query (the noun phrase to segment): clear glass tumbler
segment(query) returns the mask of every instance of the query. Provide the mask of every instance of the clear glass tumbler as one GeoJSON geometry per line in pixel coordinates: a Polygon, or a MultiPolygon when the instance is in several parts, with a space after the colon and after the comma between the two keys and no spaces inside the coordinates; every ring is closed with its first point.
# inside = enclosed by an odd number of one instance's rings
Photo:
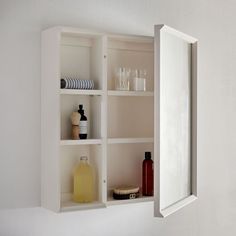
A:
{"type": "Polygon", "coordinates": [[[118,68],[117,70],[116,68],[115,77],[115,89],[117,90],[121,90],[122,92],[122,90],[126,91],[130,90],[130,69],[124,68],[118,68]]]}

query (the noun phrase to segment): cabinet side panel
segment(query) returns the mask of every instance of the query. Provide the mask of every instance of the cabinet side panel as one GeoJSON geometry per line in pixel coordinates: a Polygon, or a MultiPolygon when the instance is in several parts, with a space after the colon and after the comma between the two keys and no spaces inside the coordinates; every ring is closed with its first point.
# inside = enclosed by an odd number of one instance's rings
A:
{"type": "Polygon", "coordinates": [[[154,54],[154,216],[157,217],[162,217],[160,210],[160,167],[161,169],[160,160],[160,58],[161,53],[160,44],[160,29],[156,27],[155,27],[154,54]]]}
{"type": "Polygon", "coordinates": [[[192,194],[196,196],[197,198],[197,75],[198,71],[197,68],[198,61],[197,63],[198,57],[197,53],[198,45],[196,41],[192,46],[192,93],[192,103],[191,101],[192,107],[192,154],[192,194]]]}
{"type": "Polygon", "coordinates": [[[60,59],[59,52],[60,34],[57,29],[50,29],[42,32],[41,72],[41,136],[41,205],[46,208],[50,209],[54,211],[59,211],[60,207],[59,166],[59,158],[60,120],[60,99],[59,94],[60,70],[59,72],[60,59]]]}

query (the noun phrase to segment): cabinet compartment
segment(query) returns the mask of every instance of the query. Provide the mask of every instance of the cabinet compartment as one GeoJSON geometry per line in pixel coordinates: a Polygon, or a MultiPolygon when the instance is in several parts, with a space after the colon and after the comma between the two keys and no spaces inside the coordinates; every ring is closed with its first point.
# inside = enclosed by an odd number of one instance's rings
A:
{"type": "Polygon", "coordinates": [[[108,138],[142,138],[153,137],[154,121],[153,97],[133,97],[113,96],[109,96],[108,101],[108,138]]]}
{"type": "Polygon", "coordinates": [[[69,77],[76,78],[84,80],[84,79],[88,80],[89,79],[94,80],[95,85],[95,89],[102,89],[103,87],[102,79],[103,59],[103,48],[102,37],[97,35],[75,34],[63,33],[61,39],[60,51],[61,77],[69,77]]]}
{"type": "Polygon", "coordinates": [[[153,91],[154,71],[154,47],[153,38],[149,37],[119,37],[113,36],[115,37],[108,37],[108,90],[115,90],[115,69],[122,67],[133,69],[145,69],[147,73],[146,80],[146,91],[153,91]]]}
{"type": "Polygon", "coordinates": [[[62,210],[66,210],[66,207],[76,207],[79,209],[80,207],[92,205],[97,204],[102,204],[102,186],[103,182],[102,177],[102,145],[80,145],[78,146],[61,146],[60,151],[60,178],[61,200],[61,208],[65,208],[62,210]],[[93,167],[95,175],[95,201],[90,203],[77,203],[72,201],[73,185],[73,170],[79,161],[81,156],[88,156],[89,164],[93,167]]]}
{"type": "MultiPolygon", "coordinates": [[[[108,182],[107,184],[108,194],[107,192],[108,198],[108,202],[116,204],[116,202],[123,203],[127,200],[114,200],[112,196],[112,191],[115,187],[124,186],[140,186],[140,193],[142,192],[142,163],[144,159],[145,153],[146,151],[150,151],[152,154],[152,161],[153,159],[153,143],[141,143],[137,144],[112,144],[108,145],[107,168],[107,178],[108,182]]],[[[129,202],[136,201],[140,200],[141,202],[143,197],[140,195],[141,196],[137,199],[128,200],[129,202]]],[[[151,197],[144,197],[150,200],[153,198],[151,197]]]]}
{"type": "Polygon", "coordinates": [[[70,140],[71,138],[72,127],[70,117],[73,111],[77,111],[78,109],[79,104],[83,104],[83,105],[85,112],[85,116],[87,117],[88,121],[88,135],[87,139],[97,139],[101,138],[101,96],[96,96],[76,95],[61,95],[61,140],[70,140]]]}

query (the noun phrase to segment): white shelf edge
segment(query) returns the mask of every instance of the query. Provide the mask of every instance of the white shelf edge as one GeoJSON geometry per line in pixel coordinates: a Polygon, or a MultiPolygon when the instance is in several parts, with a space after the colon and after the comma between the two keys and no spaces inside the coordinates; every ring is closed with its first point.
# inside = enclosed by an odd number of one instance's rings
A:
{"type": "Polygon", "coordinates": [[[147,202],[151,202],[154,201],[154,197],[152,196],[148,197],[150,196],[141,196],[141,197],[133,199],[122,200],[118,200],[114,199],[111,197],[109,197],[107,202],[107,206],[116,205],[128,204],[133,203],[147,202]]]}
{"type": "Polygon", "coordinates": [[[136,48],[122,47],[108,47],[108,50],[112,50],[123,51],[138,52],[154,53],[154,50],[152,49],[136,48]]]}
{"type": "Polygon", "coordinates": [[[133,143],[152,143],[154,142],[154,138],[109,138],[108,140],[108,144],[124,144],[128,143],[126,144],[133,143]]]}
{"type": "Polygon", "coordinates": [[[154,96],[154,92],[150,91],[123,91],[109,90],[108,93],[109,96],[146,96],[150,97],[154,96]]]}
{"type": "Polygon", "coordinates": [[[60,143],[61,146],[78,145],[93,145],[102,144],[102,140],[100,139],[85,139],[83,140],[61,140],[60,143]]]}
{"type": "Polygon", "coordinates": [[[66,212],[82,210],[96,209],[101,208],[106,208],[106,204],[101,202],[84,203],[76,203],[72,201],[68,201],[66,202],[62,202],[61,205],[60,212],[66,212]]]}
{"type": "Polygon", "coordinates": [[[103,91],[101,90],[86,90],[70,89],[60,89],[60,94],[63,95],[95,95],[99,96],[103,95],[103,91]]]}

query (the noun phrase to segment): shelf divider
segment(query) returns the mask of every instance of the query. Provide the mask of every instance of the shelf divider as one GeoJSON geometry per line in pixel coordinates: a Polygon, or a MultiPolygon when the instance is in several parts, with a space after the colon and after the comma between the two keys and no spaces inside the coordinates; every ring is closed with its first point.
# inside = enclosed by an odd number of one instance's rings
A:
{"type": "Polygon", "coordinates": [[[82,140],[61,140],[60,143],[61,146],[74,145],[95,145],[102,144],[102,140],[100,139],[84,139],[82,140]]]}
{"type": "Polygon", "coordinates": [[[63,95],[94,95],[99,96],[103,95],[103,91],[101,90],[87,90],[71,89],[60,89],[60,94],[63,95]]]}
{"type": "Polygon", "coordinates": [[[112,90],[108,90],[108,96],[147,96],[151,97],[154,96],[154,92],[150,91],[122,91],[112,90]]]}
{"type": "Polygon", "coordinates": [[[133,199],[119,200],[114,199],[111,197],[109,197],[107,202],[107,206],[112,205],[119,205],[126,204],[135,203],[146,202],[150,202],[154,201],[154,197],[152,196],[141,196],[141,197],[133,199]]]}
{"type": "Polygon", "coordinates": [[[80,210],[91,209],[104,208],[107,206],[104,203],[96,201],[97,202],[85,203],[76,203],[72,201],[69,201],[61,203],[61,207],[60,210],[61,212],[74,211],[80,210]]]}
{"type": "Polygon", "coordinates": [[[131,143],[129,144],[134,143],[152,143],[154,142],[154,138],[109,138],[108,140],[108,144],[127,144],[131,143]]]}

